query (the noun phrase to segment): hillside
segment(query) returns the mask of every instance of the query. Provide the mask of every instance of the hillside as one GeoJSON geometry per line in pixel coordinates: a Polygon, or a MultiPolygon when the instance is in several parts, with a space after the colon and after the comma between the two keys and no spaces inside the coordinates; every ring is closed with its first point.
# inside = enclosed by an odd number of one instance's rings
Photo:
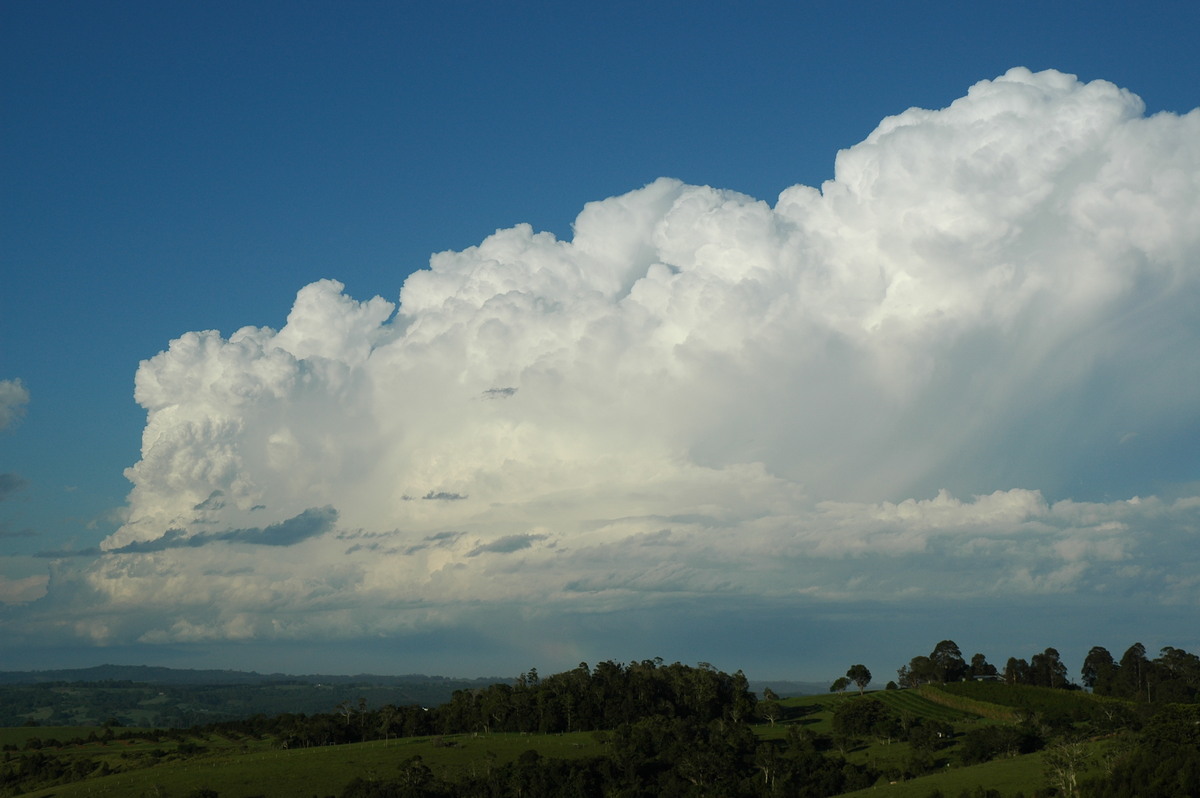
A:
{"type": "MultiPolygon", "coordinates": [[[[455,691],[450,701],[433,707],[370,704],[366,698],[344,699],[315,714],[290,712],[178,729],[124,728],[109,726],[25,726],[1,730],[0,795],[73,798],[95,795],[172,796],[179,798],[290,798],[297,795],[339,798],[571,798],[635,797],[814,798],[843,795],[909,798],[1006,798],[1065,795],[1093,798],[1167,798],[1200,793],[1200,704],[1140,703],[1067,690],[992,682],[925,684],[921,688],[758,699],[743,674],[646,660],[624,664],[609,661],[543,677],[531,670],[515,680],[455,691]]],[[[76,689],[147,689],[163,702],[175,686],[56,682],[16,687],[69,693],[76,689]]],[[[268,684],[212,686],[210,690],[316,687],[268,684]]]]}

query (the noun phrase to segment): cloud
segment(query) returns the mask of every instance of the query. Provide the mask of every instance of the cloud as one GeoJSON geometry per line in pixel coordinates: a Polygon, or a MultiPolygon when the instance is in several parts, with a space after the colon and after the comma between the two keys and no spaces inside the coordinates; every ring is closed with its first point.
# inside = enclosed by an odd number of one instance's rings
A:
{"type": "Polygon", "coordinates": [[[48,559],[85,558],[91,560],[104,553],[98,548],[89,547],[84,549],[73,549],[65,548],[53,550],[39,551],[31,555],[36,558],[48,559]]]}
{"type": "Polygon", "coordinates": [[[24,412],[24,407],[29,401],[30,395],[20,379],[13,379],[9,380],[0,380],[0,430],[7,428],[20,419],[24,412]]]}
{"type": "Polygon", "coordinates": [[[28,483],[20,475],[13,473],[0,473],[0,502],[23,488],[28,483]]]}
{"type": "Polygon", "coordinates": [[[535,542],[547,539],[549,536],[544,534],[532,535],[526,534],[505,536],[494,541],[477,546],[465,556],[474,557],[486,553],[508,554],[530,548],[535,542]]]}
{"type": "Polygon", "coordinates": [[[38,599],[45,595],[48,578],[45,574],[13,579],[0,575],[0,605],[10,605],[25,604],[38,599]]]}
{"type": "Polygon", "coordinates": [[[127,521],[102,544],[105,557],[61,563],[37,612],[82,604],[91,609],[69,628],[92,640],[153,642],[398,634],[481,621],[483,607],[555,608],[579,614],[702,603],[928,601],[1027,596],[1143,601],[1155,606],[1200,604],[1195,541],[1200,500],[1133,498],[1151,458],[1164,481],[1194,481],[1194,457],[1179,457],[1180,441],[1200,439],[1200,112],[1146,116],[1139,98],[1109,83],[1016,68],[939,110],[912,109],[885,119],[864,141],[838,153],[832,182],[786,189],[773,205],[741,194],[667,179],[583,207],[569,242],[518,224],[460,252],[440,252],[401,286],[398,301],[352,299],[334,279],[301,287],[285,327],[185,333],[137,370],[135,399],[148,411],[141,460],[131,468],[127,521]]]}
{"type": "MultiPolygon", "coordinates": [[[[167,529],[161,537],[147,541],[137,541],[107,551],[111,554],[140,553],[161,551],[172,548],[197,547],[219,542],[248,544],[266,546],[290,546],[331,531],[338,517],[337,511],[331,505],[321,508],[311,508],[290,519],[262,528],[237,529],[216,533],[202,533],[190,534],[182,529],[167,529]]],[[[221,509],[224,503],[211,501],[207,500],[193,508],[198,509],[205,505],[213,509],[221,509]]]]}

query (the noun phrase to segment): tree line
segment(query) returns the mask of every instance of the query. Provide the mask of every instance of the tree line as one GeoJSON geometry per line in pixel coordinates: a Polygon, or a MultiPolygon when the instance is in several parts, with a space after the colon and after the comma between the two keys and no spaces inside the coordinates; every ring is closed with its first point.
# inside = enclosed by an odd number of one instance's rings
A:
{"type": "MultiPolygon", "coordinates": [[[[975,653],[969,662],[965,660],[958,645],[951,640],[943,640],[927,655],[919,655],[897,670],[898,681],[889,683],[889,687],[909,688],[931,683],[950,683],[975,680],[993,680],[1012,685],[1025,685],[1071,690],[1086,687],[1096,695],[1135,701],[1170,703],[1193,703],[1200,697],[1200,656],[1172,646],[1163,647],[1158,657],[1150,659],[1143,644],[1135,642],[1117,661],[1105,647],[1093,646],[1087,654],[1080,672],[1081,685],[1070,678],[1068,669],[1055,648],[1049,647],[1027,659],[1010,657],[1001,671],[988,662],[983,653],[975,653]]],[[[844,689],[851,680],[859,684],[863,677],[861,665],[854,665],[844,678],[835,682],[831,689],[844,689]]]]}

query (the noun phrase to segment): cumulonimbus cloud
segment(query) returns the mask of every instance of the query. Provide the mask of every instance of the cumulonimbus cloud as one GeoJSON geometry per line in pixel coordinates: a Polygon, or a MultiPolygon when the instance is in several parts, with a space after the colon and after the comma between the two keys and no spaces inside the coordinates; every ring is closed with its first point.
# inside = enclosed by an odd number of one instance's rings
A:
{"type": "Polygon", "coordinates": [[[1195,428],[1200,415],[1200,113],[1146,115],[1138,97],[1109,83],[1016,68],[940,110],[912,109],[884,120],[866,140],[839,153],[832,182],[786,189],[774,205],[740,194],[666,179],[583,208],[569,242],[519,224],[461,252],[442,252],[403,282],[398,301],[352,299],[334,279],[303,286],[284,327],[186,333],[137,371],[136,399],[149,412],[140,461],[130,469],[128,520],[102,544],[107,553],[76,584],[101,596],[98,608],[189,607],[187,620],[94,621],[85,632],[99,639],[139,636],[148,641],[275,636],[445,621],[434,608],[477,599],[583,601],[600,608],[661,594],[902,595],[928,590],[930,571],[952,564],[964,590],[1133,592],[1155,583],[1160,600],[1196,602],[1200,591],[1177,555],[1198,507],[1186,500],[1082,503],[1057,498],[1080,466],[1134,434],[1195,428]],[[319,530],[291,537],[270,560],[256,556],[244,531],[280,529],[314,507],[326,507],[319,530]],[[397,602],[422,608],[409,614],[371,610],[397,602]]]}

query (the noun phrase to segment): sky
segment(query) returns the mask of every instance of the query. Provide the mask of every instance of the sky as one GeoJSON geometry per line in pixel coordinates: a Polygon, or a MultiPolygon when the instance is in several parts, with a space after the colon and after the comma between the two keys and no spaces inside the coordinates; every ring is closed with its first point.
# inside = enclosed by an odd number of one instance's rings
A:
{"type": "Polygon", "coordinates": [[[1200,59],[1196,3],[753,3],[264,3],[0,3],[0,670],[84,667],[107,662],[288,672],[365,672],[488,676],[653,658],[744,670],[751,678],[829,680],[861,661],[881,680],[946,638],[997,663],[1056,647],[1074,674],[1090,646],[1200,649],[1200,59]]]}

